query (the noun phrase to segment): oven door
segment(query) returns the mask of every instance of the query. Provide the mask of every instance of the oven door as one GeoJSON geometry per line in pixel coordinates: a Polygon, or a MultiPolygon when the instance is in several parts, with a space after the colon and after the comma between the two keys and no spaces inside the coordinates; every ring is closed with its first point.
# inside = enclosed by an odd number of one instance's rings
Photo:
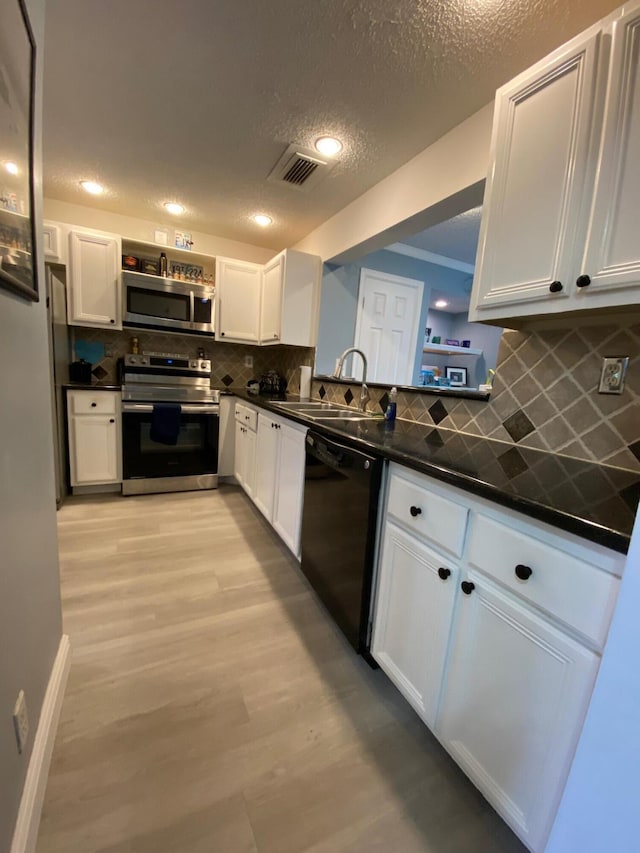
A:
{"type": "MultiPolygon", "coordinates": [[[[174,478],[203,478],[202,482],[206,484],[217,483],[218,442],[219,436],[219,407],[215,405],[183,405],[178,438],[176,445],[161,444],[151,439],[151,429],[153,417],[153,404],[124,402],[122,411],[123,465],[123,477],[126,487],[127,481],[174,478]]],[[[126,493],[153,490],[141,487],[140,489],[122,489],[126,493]]],[[[177,488],[183,487],[176,483],[177,488]]],[[[208,488],[212,485],[203,485],[208,488]]]]}

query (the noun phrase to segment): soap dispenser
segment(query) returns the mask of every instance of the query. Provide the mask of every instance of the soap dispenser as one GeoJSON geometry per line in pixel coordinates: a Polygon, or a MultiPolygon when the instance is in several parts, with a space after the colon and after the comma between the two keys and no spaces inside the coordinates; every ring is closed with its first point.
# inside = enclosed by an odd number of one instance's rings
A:
{"type": "Polygon", "coordinates": [[[389,393],[388,404],[385,414],[385,421],[389,424],[393,424],[396,418],[397,402],[397,389],[394,385],[389,393]]]}

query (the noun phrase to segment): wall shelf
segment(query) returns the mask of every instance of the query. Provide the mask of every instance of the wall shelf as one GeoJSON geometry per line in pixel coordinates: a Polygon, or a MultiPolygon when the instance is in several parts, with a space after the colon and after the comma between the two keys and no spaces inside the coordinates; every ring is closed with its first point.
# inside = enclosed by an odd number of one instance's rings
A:
{"type": "Polygon", "coordinates": [[[454,346],[442,344],[428,344],[423,349],[423,353],[427,353],[443,355],[457,355],[480,356],[484,352],[480,349],[469,348],[460,346],[454,346]]]}

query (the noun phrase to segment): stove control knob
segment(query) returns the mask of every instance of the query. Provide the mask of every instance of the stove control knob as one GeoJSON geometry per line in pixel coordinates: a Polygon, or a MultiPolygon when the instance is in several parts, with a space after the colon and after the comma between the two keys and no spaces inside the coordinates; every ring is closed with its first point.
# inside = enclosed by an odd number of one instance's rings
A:
{"type": "Polygon", "coordinates": [[[190,368],[195,369],[197,369],[197,362],[193,361],[191,361],[190,364],[190,368]]]}
{"type": "Polygon", "coordinates": [[[131,364],[135,364],[137,363],[137,359],[133,356],[131,356],[129,360],[130,365],[131,364]]]}
{"type": "Polygon", "coordinates": [[[200,369],[202,370],[206,370],[207,368],[207,363],[203,361],[203,362],[200,363],[200,369]]]}
{"type": "Polygon", "coordinates": [[[148,359],[145,357],[144,357],[140,359],[140,363],[143,365],[149,364],[148,363],[148,359]]]}

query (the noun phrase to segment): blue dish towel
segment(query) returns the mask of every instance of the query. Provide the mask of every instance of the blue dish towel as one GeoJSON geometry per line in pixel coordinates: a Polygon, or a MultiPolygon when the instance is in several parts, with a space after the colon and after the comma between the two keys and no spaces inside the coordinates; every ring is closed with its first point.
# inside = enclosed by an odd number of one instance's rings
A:
{"type": "Polygon", "coordinates": [[[162,444],[174,446],[177,444],[181,422],[181,406],[178,404],[154,404],[153,409],[150,433],[151,440],[162,444]]]}

